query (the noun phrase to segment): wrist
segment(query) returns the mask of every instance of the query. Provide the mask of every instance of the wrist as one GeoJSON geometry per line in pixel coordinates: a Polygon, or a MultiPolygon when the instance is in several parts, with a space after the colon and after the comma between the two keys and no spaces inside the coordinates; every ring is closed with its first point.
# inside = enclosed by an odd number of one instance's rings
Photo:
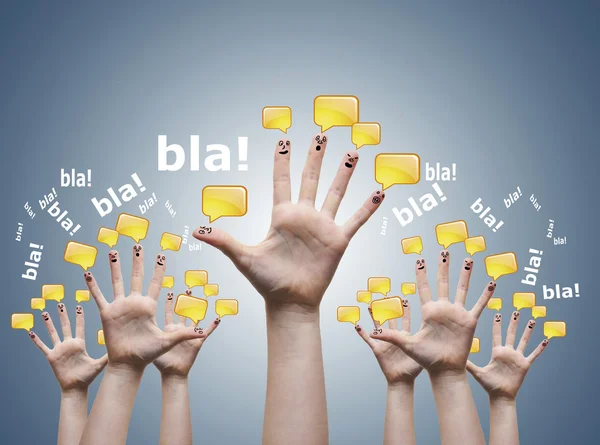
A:
{"type": "Polygon", "coordinates": [[[161,380],[163,385],[188,385],[188,375],[186,375],[166,372],[161,374],[161,380]]]}
{"type": "Polygon", "coordinates": [[[302,305],[292,304],[265,303],[266,315],[268,324],[273,324],[277,326],[290,327],[305,325],[319,325],[320,317],[319,307],[306,306],[302,305]]]}
{"type": "Polygon", "coordinates": [[[461,370],[459,369],[447,369],[443,370],[429,370],[427,371],[432,382],[442,382],[450,384],[467,380],[466,369],[461,370]]]}
{"type": "Polygon", "coordinates": [[[83,387],[79,388],[73,388],[65,389],[61,388],[61,397],[64,399],[72,399],[87,398],[88,392],[88,387],[83,387]]]}
{"type": "Polygon", "coordinates": [[[405,393],[408,391],[413,392],[414,390],[414,380],[410,381],[406,381],[388,382],[388,392],[391,393],[405,393]]]}
{"type": "Polygon", "coordinates": [[[510,408],[516,408],[516,397],[503,395],[490,395],[489,398],[491,407],[492,406],[510,408]]]}
{"type": "Polygon", "coordinates": [[[106,374],[127,381],[134,383],[139,383],[143,374],[145,367],[137,367],[132,365],[126,364],[109,363],[106,368],[106,374]]]}

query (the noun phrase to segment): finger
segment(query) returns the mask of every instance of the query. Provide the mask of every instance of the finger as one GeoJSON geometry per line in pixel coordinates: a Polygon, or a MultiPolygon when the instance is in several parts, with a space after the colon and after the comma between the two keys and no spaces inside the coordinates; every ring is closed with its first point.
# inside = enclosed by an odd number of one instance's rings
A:
{"type": "Polygon", "coordinates": [[[102,357],[94,361],[94,365],[96,370],[96,373],[99,374],[104,368],[107,365],[108,361],[108,355],[105,353],[102,357]]]}
{"type": "Polygon", "coordinates": [[[186,317],[185,317],[178,315],[178,325],[181,326],[186,326],[186,317]]]}
{"type": "Polygon", "coordinates": [[[299,199],[299,203],[302,203],[314,206],[318,185],[322,163],[327,142],[327,137],[322,134],[318,134],[312,139],[306,162],[302,176],[299,199]]]}
{"type": "Polygon", "coordinates": [[[61,327],[63,335],[63,339],[67,339],[72,338],[72,332],[71,328],[70,321],[65,305],[62,303],[58,303],[58,306],[57,306],[61,323],[61,327]]]}
{"type": "Polygon", "coordinates": [[[238,269],[246,267],[248,263],[248,258],[246,254],[246,246],[238,241],[226,232],[221,229],[203,226],[199,226],[193,233],[193,236],[197,239],[217,248],[227,256],[235,264],[238,269]]]}
{"type": "Polygon", "coordinates": [[[459,276],[459,280],[456,293],[456,298],[455,303],[464,306],[467,296],[472,271],[474,263],[471,258],[466,258],[463,263],[461,267],[461,271],[459,276]]]}
{"type": "Polygon", "coordinates": [[[191,327],[184,329],[173,332],[167,333],[163,332],[164,339],[161,343],[162,347],[162,354],[170,350],[171,348],[185,340],[191,340],[203,338],[206,338],[206,334],[202,328],[196,327],[191,327]]]}
{"type": "Polygon", "coordinates": [[[52,320],[48,312],[47,313],[46,311],[41,314],[47,329],[50,337],[52,341],[53,345],[55,345],[61,342],[58,334],[55,328],[52,320]]]}
{"type": "Polygon", "coordinates": [[[76,306],[76,338],[83,339],[85,339],[85,321],[83,308],[81,305],[77,305],[79,306],[76,306]]]}
{"type": "Polygon", "coordinates": [[[544,339],[538,346],[527,358],[527,359],[531,365],[541,354],[546,348],[549,343],[549,339],[544,339]]]}
{"type": "Polygon", "coordinates": [[[396,319],[390,319],[389,321],[388,319],[388,324],[389,328],[393,330],[397,330],[398,326],[398,320],[396,319]]]}
{"type": "Polygon", "coordinates": [[[172,292],[168,292],[166,297],[165,308],[165,326],[170,325],[174,323],[174,311],[173,313],[174,305],[174,293],[172,292]]]}
{"type": "Polygon", "coordinates": [[[469,371],[477,381],[479,381],[481,373],[482,368],[481,368],[473,363],[469,360],[468,359],[466,367],[467,371],[469,371]]]}
{"type": "Polygon", "coordinates": [[[478,320],[483,311],[486,307],[490,299],[493,295],[495,291],[497,285],[495,281],[490,281],[486,286],[482,294],[474,306],[471,310],[472,315],[478,320]]]}
{"type": "Polygon", "coordinates": [[[420,299],[422,305],[432,300],[431,290],[428,282],[427,275],[427,271],[425,262],[425,258],[421,258],[416,261],[416,275],[417,287],[420,299]]]}
{"type": "Polygon", "coordinates": [[[374,319],[373,316],[371,305],[372,304],[369,304],[368,309],[368,311],[372,320],[375,329],[379,329],[381,325],[380,326],[379,322],[374,319]]]}
{"type": "Polygon", "coordinates": [[[148,296],[152,298],[157,301],[160,294],[165,273],[166,269],[166,256],[162,254],[158,254],[155,258],[155,265],[152,278],[148,290],[148,296]]]}
{"type": "Polygon", "coordinates": [[[402,301],[404,313],[402,319],[402,331],[409,333],[410,333],[411,324],[410,315],[410,305],[408,300],[407,299],[403,299],[402,301]]]}
{"type": "Polygon", "coordinates": [[[518,311],[514,311],[512,314],[507,332],[507,334],[505,346],[510,347],[514,347],[514,343],[518,324],[518,321],[520,317],[520,313],[518,311]]]}
{"type": "Polygon", "coordinates": [[[50,352],[50,350],[40,338],[32,331],[29,331],[29,336],[34,343],[42,352],[46,357],[50,352]]]}
{"type": "Polygon", "coordinates": [[[384,192],[379,190],[371,194],[371,195],[359,210],[344,224],[343,229],[347,239],[351,239],[362,226],[367,221],[380,205],[385,196],[384,192]]]}
{"type": "Polygon", "coordinates": [[[280,139],[276,145],[274,165],[273,178],[274,191],[273,194],[273,200],[274,206],[283,202],[291,202],[291,196],[290,169],[291,143],[288,139],[280,139]]]}
{"type": "Polygon", "coordinates": [[[144,259],[144,250],[140,244],[135,244],[133,247],[132,274],[130,290],[131,294],[141,295],[143,291],[144,267],[143,261],[144,259]]]}
{"type": "Polygon", "coordinates": [[[87,286],[95,301],[100,311],[108,305],[107,301],[100,290],[94,277],[92,273],[88,271],[84,273],[84,278],[86,282],[87,286]]]}
{"type": "Polygon", "coordinates": [[[516,350],[522,354],[524,354],[525,351],[533,330],[535,326],[536,322],[533,320],[529,320],[527,325],[523,333],[520,341],[516,350]]]}
{"type": "Polygon", "coordinates": [[[503,345],[502,344],[502,314],[495,314],[494,319],[493,325],[492,342],[492,346],[494,347],[503,345]]]}
{"type": "Polygon", "coordinates": [[[109,255],[109,263],[111,274],[113,289],[114,297],[115,301],[117,298],[124,297],[124,286],[121,268],[120,258],[118,252],[114,250],[111,250],[108,255],[109,255]]]}
{"type": "Polygon", "coordinates": [[[438,299],[449,299],[449,265],[450,255],[448,250],[444,250],[440,253],[438,265],[437,281],[438,299]]]}
{"type": "Polygon", "coordinates": [[[393,344],[397,346],[403,350],[407,355],[412,356],[414,350],[414,346],[415,342],[413,337],[403,331],[400,331],[388,329],[379,329],[375,329],[375,330],[371,332],[371,338],[385,341],[393,344]]]}
{"type": "Polygon", "coordinates": [[[373,350],[377,343],[369,335],[367,330],[363,329],[360,325],[356,324],[355,326],[355,330],[359,335],[367,344],[373,350]]]}
{"type": "Polygon", "coordinates": [[[221,319],[220,318],[216,318],[213,322],[209,324],[209,325],[204,331],[206,335],[206,338],[208,338],[217,328],[220,324],[221,323],[221,319]]]}
{"type": "Polygon", "coordinates": [[[339,167],[336,175],[326,197],[321,211],[334,219],[347,189],[348,184],[357,164],[359,155],[357,151],[352,151],[345,154],[339,167]],[[354,160],[351,163],[350,160],[354,160]]]}

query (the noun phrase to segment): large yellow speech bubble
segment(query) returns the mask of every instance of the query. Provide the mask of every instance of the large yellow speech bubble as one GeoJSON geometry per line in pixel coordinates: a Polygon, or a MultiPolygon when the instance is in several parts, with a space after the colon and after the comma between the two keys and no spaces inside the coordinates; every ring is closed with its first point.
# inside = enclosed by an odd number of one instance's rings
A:
{"type": "Polygon", "coordinates": [[[219,287],[218,284],[208,284],[204,285],[204,295],[207,297],[218,295],[219,291],[219,287]]]}
{"type": "Polygon", "coordinates": [[[380,293],[386,296],[390,292],[391,288],[391,282],[390,278],[386,277],[370,277],[368,280],[368,288],[369,292],[374,293],[380,293]]]}
{"type": "Polygon", "coordinates": [[[529,292],[519,292],[513,294],[513,305],[517,310],[521,310],[523,308],[533,308],[535,305],[536,297],[535,293],[529,292]]]}
{"type": "Polygon", "coordinates": [[[502,298],[496,297],[489,299],[487,306],[488,309],[499,311],[502,309],[502,298]]]}
{"type": "Polygon", "coordinates": [[[211,223],[222,216],[237,217],[241,217],[247,213],[248,199],[248,193],[245,187],[241,186],[205,186],[202,191],[202,211],[204,215],[208,216],[211,223]]]}
{"type": "Polygon", "coordinates": [[[177,298],[174,311],[179,316],[188,318],[196,324],[200,321],[203,320],[206,314],[208,304],[207,300],[183,294],[179,294],[177,298]]]}
{"type": "Polygon", "coordinates": [[[187,270],[184,277],[184,281],[187,287],[191,289],[196,286],[205,286],[208,282],[208,272],[204,270],[187,270]]]}
{"type": "Polygon", "coordinates": [[[97,253],[97,248],[92,246],[70,241],[66,245],[63,257],[65,261],[71,263],[79,265],[85,270],[91,267],[95,264],[97,253]]]}
{"type": "Polygon", "coordinates": [[[536,319],[542,317],[546,317],[546,314],[547,310],[545,306],[535,306],[533,307],[532,308],[532,317],[536,319]]]}
{"type": "Polygon", "coordinates": [[[416,292],[416,283],[412,282],[406,282],[401,284],[401,291],[402,295],[406,296],[415,294],[416,292]]]}
{"type": "Polygon", "coordinates": [[[468,238],[468,231],[466,222],[463,220],[456,221],[440,224],[435,227],[435,230],[438,244],[443,245],[446,250],[452,244],[463,242],[468,238]]]}
{"type": "Polygon", "coordinates": [[[476,337],[474,337],[472,341],[472,344],[470,349],[470,353],[476,353],[480,352],[480,339],[476,337]]]}
{"type": "Polygon", "coordinates": [[[42,298],[31,298],[30,305],[31,309],[43,311],[45,308],[46,300],[42,298]]]}
{"type": "Polygon", "coordinates": [[[516,255],[511,252],[492,255],[485,258],[486,274],[496,280],[503,275],[512,274],[518,271],[518,265],[516,255]]]}
{"type": "Polygon", "coordinates": [[[402,317],[404,313],[401,297],[391,297],[378,300],[371,301],[371,306],[373,319],[382,325],[388,320],[402,317]]]}
{"type": "Polygon", "coordinates": [[[417,184],[420,180],[420,159],[417,154],[407,153],[381,153],[376,156],[375,161],[375,180],[382,185],[383,191],[395,184],[417,184]]]}
{"type": "Polygon", "coordinates": [[[221,318],[226,315],[238,315],[238,300],[234,299],[220,299],[216,300],[215,307],[215,311],[217,315],[221,318]]]}
{"type": "Polygon", "coordinates": [[[162,250],[168,250],[179,251],[182,241],[182,237],[168,232],[164,232],[161,237],[160,244],[162,250]]]}
{"type": "Polygon", "coordinates": [[[76,290],[75,295],[75,299],[78,303],[90,301],[90,291],[88,290],[76,290]]]}
{"type": "Polygon", "coordinates": [[[337,309],[337,320],[340,322],[349,322],[355,324],[360,320],[360,308],[357,306],[339,306],[337,309]]]}
{"type": "Polygon", "coordinates": [[[101,329],[97,331],[97,343],[100,345],[105,345],[105,338],[104,333],[102,329],[101,329]]]}
{"type": "Polygon", "coordinates": [[[371,302],[372,298],[372,294],[370,291],[362,290],[357,292],[357,301],[360,302],[368,304],[371,302]]]}
{"type": "Polygon", "coordinates": [[[118,243],[119,233],[115,230],[105,227],[101,227],[98,232],[97,241],[103,243],[107,245],[111,248],[118,243]]]}
{"type": "Polygon", "coordinates": [[[423,247],[422,240],[420,236],[414,236],[416,237],[405,238],[401,240],[402,250],[404,254],[408,254],[413,253],[421,254],[423,247]]]}
{"type": "Polygon", "coordinates": [[[64,286],[59,284],[53,284],[49,285],[42,285],[42,298],[46,300],[53,300],[59,302],[64,299],[64,286]]]}
{"type": "Polygon", "coordinates": [[[33,314],[29,313],[13,313],[11,316],[11,327],[14,329],[23,329],[29,331],[33,328],[34,324],[34,319],[33,314]]]}
{"type": "Polygon", "coordinates": [[[486,245],[485,240],[483,236],[474,236],[468,238],[464,240],[466,250],[469,255],[472,256],[476,253],[486,250],[486,245]]]}
{"type": "Polygon", "coordinates": [[[285,133],[292,125],[292,111],[290,107],[284,106],[265,106],[262,111],[262,124],[264,129],[278,129],[285,133]]]}
{"type": "Polygon", "coordinates": [[[356,146],[357,150],[366,145],[378,145],[381,140],[381,127],[379,123],[375,122],[358,122],[353,124],[351,134],[352,143],[356,146]]]}
{"type": "Polygon", "coordinates": [[[563,321],[546,321],[544,324],[544,335],[549,339],[555,337],[562,337],[566,336],[566,323],[563,321]]]}
{"type": "Polygon", "coordinates": [[[174,277],[172,276],[164,276],[163,279],[162,284],[162,288],[167,288],[172,289],[174,285],[174,277]]]}
{"type": "Polygon", "coordinates": [[[359,99],[354,96],[337,95],[327,96],[317,96],[314,100],[314,123],[320,126],[322,133],[334,126],[351,126],[359,121],[359,99]]]}
{"type": "Polygon", "coordinates": [[[149,225],[149,221],[147,219],[124,213],[119,215],[116,226],[116,231],[120,234],[131,238],[138,242],[146,237],[149,225]]]}

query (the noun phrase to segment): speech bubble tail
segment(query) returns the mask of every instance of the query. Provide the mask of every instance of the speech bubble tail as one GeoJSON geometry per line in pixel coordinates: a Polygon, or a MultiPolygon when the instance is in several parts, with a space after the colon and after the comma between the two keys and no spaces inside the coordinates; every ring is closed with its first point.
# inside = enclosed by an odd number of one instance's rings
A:
{"type": "Polygon", "coordinates": [[[393,184],[394,183],[387,185],[386,185],[382,183],[381,182],[382,186],[382,191],[384,191],[391,187],[393,184]]]}
{"type": "Polygon", "coordinates": [[[280,128],[280,132],[281,131],[286,134],[287,134],[287,129],[285,128],[280,128]]]}
{"type": "Polygon", "coordinates": [[[321,125],[321,132],[323,133],[329,129],[333,127],[331,126],[321,125]]]}
{"type": "Polygon", "coordinates": [[[355,144],[357,150],[358,150],[363,146],[365,145],[363,144],[355,144]]]}
{"type": "Polygon", "coordinates": [[[209,215],[209,222],[212,223],[218,219],[219,217],[220,216],[214,217],[211,215],[209,215]]]}

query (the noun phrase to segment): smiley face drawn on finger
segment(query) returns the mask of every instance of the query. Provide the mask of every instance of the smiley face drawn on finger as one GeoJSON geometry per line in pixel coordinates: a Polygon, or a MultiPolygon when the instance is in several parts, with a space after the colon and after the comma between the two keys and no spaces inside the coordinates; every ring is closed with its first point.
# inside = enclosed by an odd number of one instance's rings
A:
{"type": "Polygon", "coordinates": [[[161,254],[157,255],[157,260],[156,264],[160,266],[164,266],[164,261],[165,263],[166,257],[163,255],[159,255],[161,254]]]}
{"type": "Polygon", "coordinates": [[[320,151],[322,147],[320,146],[327,142],[327,140],[326,136],[317,135],[315,138],[315,140],[317,143],[316,148],[315,146],[316,151],[320,151]]]}
{"type": "Polygon", "coordinates": [[[473,260],[467,259],[466,261],[465,259],[464,270],[469,271],[471,270],[473,264],[473,260]]]}
{"type": "Polygon", "coordinates": [[[548,345],[549,341],[548,339],[544,339],[542,343],[543,346],[546,347],[548,345]]]}
{"type": "Polygon", "coordinates": [[[425,261],[424,259],[420,259],[416,261],[417,267],[418,270],[423,270],[425,267],[425,261]]]}
{"type": "Polygon", "coordinates": [[[348,152],[346,155],[347,157],[344,165],[348,168],[352,168],[357,160],[358,160],[358,156],[352,157],[348,152]]]}
{"type": "Polygon", "coordinates": [[[372,203],[375,204],[380,204],[385,196],[385,194],[380,191],[377,191],[375,196],[372,199],[372,203]]]}
{"type": "Polygon", "coordinates": [[[50,319],[48,312],[43,312],[42,315],[43,320],[45,321],[49,321],[50,319]]]}
{"type": "Polygon", "coordinates": [[[361,332],[362,330],[362,328],[357,324],[356,326],[355,324],[355,328],[357,332],[361,332]]]}
{"type": "Polygon", "coordinates": [[[118,252],[114,252],[114,253],[109,252],[109,260],[113,263],[117,263],[118,259],[118,252]]]}
{"type": "Polygon", "coordinates": [[[65,305],[63,303],[59,303],[58,306],[57,306],[60,312],[64,312],[65,305]]]}
{"type": "Polygon", "coordinates": [[[449,252],[446,250],[445,250],[440,253],[440,254],[442,258],[442,262],[445,263],[448,261],[449,256],[449,252]]]}
{"type": "Polygon", "coordinates": [[[77,306],[76,309],[76,313],[77,315],[81,315],[83,314],[83,310],[82,306],[77,306]]]}
{"type": "Polygon", "coordinates": [[[492,281],[488,284],[487,290],[490,292],[494,291],[496,287],[496,283],[492,281]]]}
{"type": "Polygon", "coordinates": [[[502,318],[502,315],[500,314],[496,314],[494,318],[494,321],[497,323],[501,322],[502,318]]]}
{"type": "Polygon", "coordinates": [[[528,324],[528,328],[531,329],[533,329],[536,323],[534,322],[536,321],[530,320],[528,324]]]}
{"type": "Polygon", "coordinates": [[[84,272],[84,277],[86,281],[87,282],[91,282],[92,280],[92,276],[91,272],[86,272],[85,274],[84,272]]]}
{"type": "Polygon", "coordinates": [[[187,289],[185,292],[186,295],[188,296],[192,296],[192,291],[191,289],[187,289]]]}
{"type": "Polygon", "coordinates": [[[214,323],[215,325],[219,325],[221,321],[220,318],[216,318],[218,319],[215,319],[214,323]]]}
{"type": "Polygon", "coordinates": [[[520,313],[516,311],[514,312],[513,313],[513,320],[515,321],[519,318],[520,314],[520,313]]]}
{"type": "Polygon", "coordinates": [[[203,334],[203,329],[199,327],[195,327],[194,330],[196,333],[203,334]]]}
{"type": "Polygon", "coordinates": [[[172,301],[174,297],[174,293],[172,292],[168,292],[167,295],[167,300],[171,301],[171,299],[172,301]]]}
{"type": "Polygon", "coordinates": [[[406,308],[409,306],[409,303],[407,299],[403,299],[402,302],[403,307],[406,308]]]}
{"type": "Polygon", "coordinates": [[[30,338],[33,338],[31,339],[35,338],[35,333],[32,331],[30,332],[29,333],[30,338]]]}
{"type": "Polygon", "coordinates": [[[290,145],[291,145],[289,140],[280,140],[278,143],[278,153],[284,155],[288,153],[289,151],[290,145]]]}
{"type": "Polygon", "coordinates": [[[380,328],[375,328],[373,332],[373,335],[377,335],[382,333],[382,329],[380,328]]]}
{"type": "Polygon", "coordinates": [[[209,234],[212,232],[212,227],[200,226],[198,230],[198,232],[200,235],[209,234]]]}
{"type": "Polygon", "coordinates": [[[135,244],[137,245],[134,245],[133,249],[135,253],[135,256],[138,257],[140,256],[140,253],[142,249],[142,246],[139,244],[135,244]]]}

